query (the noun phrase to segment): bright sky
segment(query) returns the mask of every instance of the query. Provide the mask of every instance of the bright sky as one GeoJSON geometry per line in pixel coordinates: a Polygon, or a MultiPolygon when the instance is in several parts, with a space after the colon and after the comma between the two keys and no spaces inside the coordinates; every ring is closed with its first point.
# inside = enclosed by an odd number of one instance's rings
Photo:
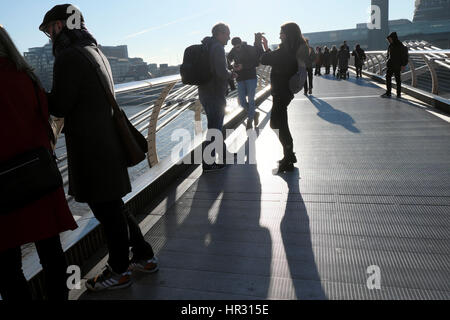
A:
{"type": "MultiPolygon", "coordinates": [[[[331,30],[355,28],[357,23],[368,22],[370,0],[224,0],[127,0],[73,0],[73,4],[79,7],[85,18],[88,29],[94,34],[100,44],[107,45],[128,45],[130,57],[142,57],[147,63],[168,63],[172,65],[181,63],[184,49],[191,44],[200,43],[204,36],[208,36],[214,24],[221,21],[230,25],[231,37],[238,36],[252,44],[255,32],[265,32],[270,43],[279,43],[279,28],[284,22],[291,21],[298,23],[304,33],[331,30]]],[[[21,52],[27,51],[30,47],[43,46],[47,41],[46,36],[37,30],[46,12],[54,6],[64,2],[51,0],[0,0],[0,22],[8,31],[21,52]]],[[[412,20],[414,11],[414,0],[390,0],[390,20],[405,18],[412,20]]]]}

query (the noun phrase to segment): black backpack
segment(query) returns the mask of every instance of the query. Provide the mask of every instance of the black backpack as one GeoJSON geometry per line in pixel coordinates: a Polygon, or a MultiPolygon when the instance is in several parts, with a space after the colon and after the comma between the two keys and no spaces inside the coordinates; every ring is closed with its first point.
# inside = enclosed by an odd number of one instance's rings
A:
{"type": "Polygon", "coordinates": [[[203,44],[198,45],[194,45],[187,48],[184,53],[183,63],[180,68],[180,72],[183,84],[192,85],[202,85],[207,83],[211,80],[212,76],[211,68],[210,63],[210,51],[207,45],[203,44]]]}

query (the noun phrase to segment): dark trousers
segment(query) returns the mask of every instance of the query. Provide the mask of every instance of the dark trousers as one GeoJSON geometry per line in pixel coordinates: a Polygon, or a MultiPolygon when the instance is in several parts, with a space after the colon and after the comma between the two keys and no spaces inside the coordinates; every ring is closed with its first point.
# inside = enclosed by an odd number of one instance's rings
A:
{"type": "Polygon", "coordinates": [[[330,74],[330,65],[326,65],[325,68],[326,69],[325,74],[328,74],[326,75],[330,74]]]}
{"type": "Polygon", "coordinates": [[[337,69],[337,64],[333,64],[333,74],[335,77],[337,69]]]}
{"type": "MultiPolygon", "coordinates": [[[[67,274],[67,264],[64,255],[59,236],[36,242],[35,244],[43,270],[45,293],[48,300],[61,301],[68,299],[67,274]]],[[[32,295],[29,287],[22,270],[22,255],[21,248],[19,247],[0,253],[0,293],[4,301],[28,301],[32,300],[32,295]]]]}
{"type": "Polygon", "coordinates": [[[387,71],[386,77],[387,93],[391,94],[392,88],[392,76],[395,75],[396,82],[397,86],[397,95],[401,95],[401,69],[388,68],[387,71]]]}
{"type": "Polygon", "coordinates": [[[304,92],[307,93],[309,89],[313,89],[313,71],[312,67],[306,67],[308,76],[305,82],[304,88],[304,92]]]}
{"type": "Polygon", "coordinates": [[[356,72],[357,76],[363,77],[362,76],[362,71],[363,65],[361,64],[355,64],[356,72]]]}
{"type": "Polygon", "coordinates": [[[319,65],[316,65],[315,71],[315,75],[321,75],[321,67],[323,66],[319,65]]]}
{"type": "Polygon", "coordinates": [[[153,258],[154,253],[150,244],[146,242],[138,224],[136,220],[125,208],[122,199],[118,199],[107,203],[88,203],[94,215],[104,228],[109,254],[108,265],[117,273],[123,273],[129,268],[129,247],[132,246],[133,259],[140,260],[147,260],[153,258]]]}
{"type": "MultiPolygon", "coordinates": [[[[225,97],[216,97],[218,98],[210,97],[205,98],[200,98],[202,105],[207,117],[207,122],[208,130],[214,129],[219,131],[223,133],[223,125],[224,121],[225,113],[226,102],[225,97]]],[[[205,140],[202,145],[202,151],[203,167],[207,164],[204,160],[203,155],[204,150],[211,144],[215,142],[215,137],[212,137],[210,141],[205,140]]],[[[226,154],[226,146],[224,142],[223,142],[221,151],[225,162],[226,154]]],[[[216,150],[212,150],[211,155],[212,159],[216,157],[216,150]]],[[[223,134],[223,141],[226,138],[223,134]]]]}
{"type": "Polygon", "coordinates": [[[292,151],[293,139],[289,129],[288,120],[288,111],[287,109],[292,99],[288,97],[274,96],[273,99],[273,105],[271,115],[271,128],[275,130],[279,130],[279,139],[283,147],[284,153],[286,156],[287,152],[289,146],[292,151]]]}

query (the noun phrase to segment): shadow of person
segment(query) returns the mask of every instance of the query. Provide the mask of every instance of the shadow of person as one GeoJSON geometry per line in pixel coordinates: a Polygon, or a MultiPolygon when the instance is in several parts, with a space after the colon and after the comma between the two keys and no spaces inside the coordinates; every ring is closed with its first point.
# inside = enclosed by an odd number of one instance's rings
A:
{"type": "Polygon", "coordinates": [[[317,266],[312,243],[312,233],[309,214],[300,191],[299,182],[300,181],[298,168],[294,172],[286,174],[278,175],[286,182],[287,188],[287,196],[284,215],[280,225],[280,229],[288,266],[293,285],[297,299],[306,300],[327,300],[328,298],[321,284],[321,278],[317,266]]]}
{"type": "Polygon", "coordinates": [[[378,89],[380,88],[376,85],[362,78],[358,78],[350,77],[351,78],[347,78],[347,81],[351,83],[356,84],[356,85],[365,87],[378,89]]]}
{"type": "Polygon", "coordinates": [[[353,118],[348,114],[334,108],[328,103],[318,98],[309,96],[309,99],[318,110],[319,111],[317,115],[324,120],[333,124],[342,126],[349,131],[355,133],[360,133],[360,130],[354,126],[355,122],[353,118]]]}

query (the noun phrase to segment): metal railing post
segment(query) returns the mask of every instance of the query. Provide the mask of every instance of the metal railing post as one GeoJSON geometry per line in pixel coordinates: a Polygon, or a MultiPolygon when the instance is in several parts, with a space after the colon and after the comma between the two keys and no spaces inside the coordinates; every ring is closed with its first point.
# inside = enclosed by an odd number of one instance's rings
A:
{"type": "Polygon", "coordinates": [[[167,85],[162,91],[159,97],[155,103],[150,120],[148,131],[148,162],[151,167],[155,166],[159,162],[156,148],[156,131],[159,115],[161,108],[165,101],[169,93],[173,88],[177,82],[174,82],[167,85]]]}
{"type": "Polygon", "coordinates": [[[438,95],[438,78],[435,67],[434,66],[433,61],[424,55],[421,57],[428,67],[428,70],[429,68],[432,79],[432,93],[438,95]]]}
{"type": "Polygon", "coordinates": [[[418,83],[417,80],[417,76],[416,69],[414,63],[414,62],[410,57],[408,64],[411,71],[411,85],[416,88],[417,88],[418,83]]]}

